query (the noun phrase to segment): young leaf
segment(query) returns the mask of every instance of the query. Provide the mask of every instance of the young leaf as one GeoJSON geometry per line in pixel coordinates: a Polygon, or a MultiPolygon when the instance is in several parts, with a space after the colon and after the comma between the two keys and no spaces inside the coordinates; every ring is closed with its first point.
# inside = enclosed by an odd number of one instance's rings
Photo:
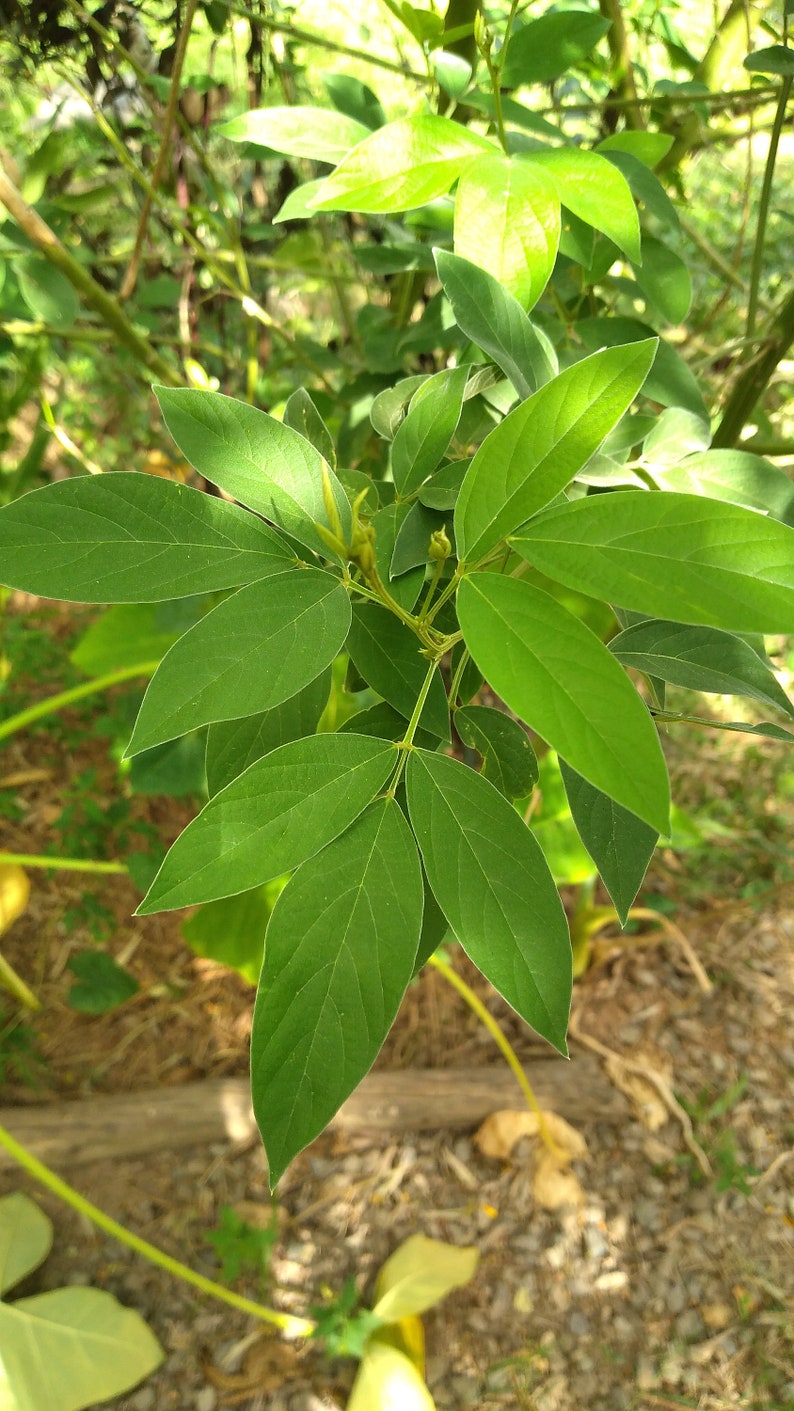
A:
{"type": "Polygon", "coordinates": [[[388,577],[393,581],[418,566],[422,567],[424,580],[424,570],[431,557],[431,537],[443,529],[450,544],[450,551],[454,554],[454,546],[452,542],[451,523],[448,532],[446,520],[452,517],[427,508],[422,502],[412,504],[402,523],[395,542],[388,577]]]}
{"type": "Polygon", "coordinates": [[[405,211],[422,206],[447,192],[465,167],[483,151],[494,152],[493,143],[450,120],[439,116],[419,114],[387,124],[359,143],[324,182],[314,204],[315,210],[349,210],[374,213],[405,211]]]}
{"type": "Polygon", "coordinates": [[[762,515],[730,504],[672,492],[629,491],[591,497],[543,512],[511,541],[518,552],[542,572],[576,590],[646,615],[688,623],[711,625],[739,632],[785,633],[794,631],[794,529],[762,515]]]}
{"type": "Polygon", "coordinates": [[[553,347],[534,327],[520,303],[487,271],[457,254],[436,248],[434,255],[439,279],[450,302],[457,326],[503,370],[522,400],[557,374],[558,366],[553,347]]]}
{"type": "Polygon", "coordinates": [[[290,1160],[320,1132],[370,1068],[390,1028],[413,970],[422,922],[422,877],[416,845],[398,804],[391,798],[377,801],[343,834],[300,868],[280,896],[269,925],[253,1021],[251,1055],[253,1107],[268,1157],[271,1188],[276,1184],[290,1160]]]}
{"type": "Polygon", "coordinates": [[[772,672],[746,641],[720,629],[683,625],[679,623],[654,619],[634,625],[611,640],[608,648],[624,665],[684,688],[711,693],[746,696],[774,706],[794,717],[794,706],[772,672]]]}
{"type": "Polygon", "coordinates": [[[105,603],[147,603],[234,587],[290,569],[295,556],[275,531],[238,507],[158,477],[124,472],[63,480],[24,495],[0,509],[0,573],[3,583],[29,592],[70,601],[105,603]]]}
{"type": "Polygon", "coordinates": [[[610,27],[609,21],[587,10],[567,9],[561,12],[548,12],[512,33],[501,79],[502,85],[510,88],[537,83],[551,83],[587,56],[610,27]]]}
{"type": "Polygon", "coordinates": [[[414,749],[409,758],[406,777],[409,810],[430,885],[457,938],[468,955],[518,1013],[561,1052],[566,1053],[565,1036],[571,995],[571,950],[564,910],[540,847],[515,810],[490,783],[454,759],[414,749]]]}
{"type": "Polygon", "coordinates": [[[371,522],[375,535],[374,545],[377,568],[382,581],[387,584],[390,593],[400,606],[409,612],[413,608],[422,590],[425,576],[425,560],[421,560],[421,565],[392,579],[392,563],[395,545],[401,529],[414,507],[404,503],[395,503],[386,506],[374,515],[371,522]]]}
{"type": "Polygon", "coordinates": [[[337,164],[350,149],[369,135],[369,128],[338,111],[304,106],[252,109],[216,127],[217,134],[235,142],[250,142],[287,156],[337,164]]]}
{"type": "Polygon", "coordinates": [[[397,430],[392,447],[392,474],[399,496],[408,497],[436,469],[444,455],[460,419],[469,367],[447,369],[427,379],[414,394],[407,414],[397,430]]]}
{"type": "Polygon", "coordinates": [[[594,152],[570,146],[533,152],[524,159],[553,180],[561,203],[587,224],[606,235],[634,262],[642,264],[639,221],[631,191],[624,176],[610,161],[594,152]]]}
{"type": "Polygon", "coordinates": [[[458,594],[458,615],[466,644],[495,692],[536,732],[590,782],[666,836],[669,822],[669,782],[658,736],[648,711],[623,670],[596,636],[552,597],[529,583],[491,573],[478,573],[462,581],[458,594]]]}
{"type": "Polygon", "coordinates": [[[560,204],[553,181],[522,158],[510,158],[493,151],[470,163],[460,176],[455,207],[455,253],[487,271],[528,311],[537,302],[553,269],[559,244],[561,223],[560,204]]]}
{"type": "Polygon", "coordinates": [[[488,435],[471,462],[455,508],[455,532],[459,559],[477,563],[509,534],[545,507],[577,474],[632,403],[644,381],[655,355],[654,340],[603,350],[570,367],[523,402],[488,435]]]}
{"type": "Polygon", "coordinates": [[[356,819],[386,781],[397,760],[392,743],[352,733],[310,736],[280,747],[259,760],[213,798],[175,841],[139,910],[139,915],[214,900],[253,888],[296,867],[333,840],[356,819]]]}
{"type": "Polygon", "coordinates": [[[626,924],[629,912],[641,885],[658,839],[658,832],[585,780],[561,759],[559,764],[573,819],[582,841],[593,860],[612,900],[622,925],[626,924]]]}
{"type": "Polygon", "coordinates": [[[340,484],[315,447],[296,431],[246,403],[207,390],[154,388],[166,425],[181,451],[201,475],[256,512],[276,521],[287,533],[327,558],[329,550],[314,526],[317,522],[330,527],[323,496],[324,473],[328,477],[345,536],[350,535],[351,507],[340,484]]]}
{"type": "MultiPolygon", "coordinates": [[[[709,415],[695,377],[688,366],[672,346],[659,338],[655,358],[643,389],[645,396],[665,406],[684,407],[708,423],[709,415]]],[[[638,320],[612,316],[577,320],[577,334],[584,346],[595,351],[605,346],[610,347],[624,345],[634,341],[643,341],[656,336],[654,329],[638,320]]]]}
{"type": "Polygon", "coordinates": [[[220,604],[189,631],[167,653],[149,684],[127,752],[127,757],[206,724],[248,716],[283,703],[316,678],[333,659],[346,639],[351,613],[348,594],[337,578],[318,569],[308,568],[248,585],[220,604]]]}
{"type": "Polygon", "coordinates": [[[331,686],[331,671],[330,666],[295,695],[280,705],[255,715],[209,725],[206,752],[207,789],[211,797],[245,771],[252,763],[284,744],[314,734],[327,702],[331,686]]]}
{"type": "MultiPolygon", "coordinates": [[[[413,632],[385,608],[369,603],[355,606],[347,647],[354,664],[372,688],[409,720],[427,673],[428,663],[413,632]]],[[[420,719],[420,725],[445,741],[449,741],[449,716],[446,695],[440,674],[436,673],[420,719]]]]}
{"type": "Polygon", "coordinates": [[[520,725],[504,712],[483,706],[465,706],[456,711],[454,721],[455,727],[463,743],[479,753],[483,761],[481,772],[504,796],[511,800],[524,797],[531,792],[538,779],[538,762],[527,735],[520,725]]]}

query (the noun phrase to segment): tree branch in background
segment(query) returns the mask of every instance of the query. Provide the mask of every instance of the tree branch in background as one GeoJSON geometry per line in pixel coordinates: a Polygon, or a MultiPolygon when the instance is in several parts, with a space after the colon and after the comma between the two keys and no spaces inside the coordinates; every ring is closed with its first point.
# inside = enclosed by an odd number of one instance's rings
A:
{"type": "MultiPolygon", "coordinates": [[[[611,71],[610,78],[613,95],[622,101],[626,125],[630,129],[644,129],[645,122],[635,83],[628,36],[623,16],[620,0],[598,0],[602,17],[611,23],[607,36],[611,59],[611,71]]],[[[608,98],[604,104],[605,118],[609,116],[612,109],[612,102],[608,98]]]]}
{"type": "Polygon", "coordinates": [[[45,258],[66,277],[88,306],[98,314],[112,331],[117,343],[128,350],[143,367],[170,386],[184,386],[184,380],[149,344],[136,330],[126,316],[117,300],[107,293],[69,252],[51,229],[25,201],[0,164],[0,202],[5,206],[12,218],[45,258]]]}
{"type": "Polygon", "coordinates": [[[713,447],[718,448],[729,448],[735,446],[756,405],[763,394],[776,368],[794,342],[794,291],[792,291],[779,308],[773,319],[768,338],[758,357],[745,366],[728,397],[722,418],[713,439],[713,447]]]}
{"type": "MultiPolygon", "coordinates": [[[[188,0],[184,22],[178,35],[170,87],[163,125],[161,140],[151,179],[152,192],[157,190],[163,177],[168,157],[171,135],[175,121],[180,92],[181,76],[192,24],[199,0],[188,0]]],[[[147,191],[141,212],[133,251],[128,269],[119,294],[120,301],[128,299],[134,290],[142,251],[152,206],[152,195],[147,191]]]]}

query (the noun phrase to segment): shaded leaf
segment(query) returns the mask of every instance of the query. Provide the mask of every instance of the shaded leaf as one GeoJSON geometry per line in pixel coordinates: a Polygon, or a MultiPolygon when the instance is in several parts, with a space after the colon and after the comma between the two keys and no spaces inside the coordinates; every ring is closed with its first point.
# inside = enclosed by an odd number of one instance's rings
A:
{"type": "Polygon", "coordinates": [[[445,453],[459,421],[469,369],[465,366],[441,371],[423,382],[413,395],[407,414],[397,429],[392,446],[391,465],[395,485],[400,496],[407,497],[437,468],[445,453]]]}
{"type": "Polygon", "coordinates": [[[406,776],[409,811],[430,885],[460,944],[477,966],[521,1016],[563,1053],[571,993],[571,951],[565,914],[539,845],[506,799],[488,781],[449,757],[414,750],[409,757],[406,776]]]}
{"type": "Polygon", "coordinates": [[[295,695],[279,705],[255,715],[209,725],[206,747],[207,790],[212,796],[245,771],[252,763],[284,744],[314,734],[328,700],[331,687],[331,670],[330,666],[295,695]]]}
{"type": "Polygon", "coordinates": [[[456,322],[464,334],[482,349],[505,373],[522,399],[557,374],[558,366],[553,347],[533,325],[518,300],[490,273],[458,254],[436,248],[434,256],[439,277],[452,307],[456,322]]]}
{"type": "Polygon", "coordinates": [[[629,911],[638,893],[657,843],[658,833],[643,821],[585,780],[561,759],[560,768],[573,819],[582,841],[593,860],[612,900],[622,925],[626,924],[629,911]]]}
{"type": "Polygon", "coordinates": [[[226,897],[252,888],[295,868],[334,839],[356,819],[386,781],[395,764],[397,756],[391,743],[357,734],[341,733],[298,739],[267,754],[215,795],[172,845],[138,915],[226,897]]]}
{"type": "Polygon", "coordinates": [[[256,986],[261,967],[266,929],[280,886],[277,882],[247,890],[235,896],[221,898],[203,905],[182,925],[181,934],[196,954],[233,968],[251,984],[256,986]]]}
{"type": "Polygon", "coordinates": [[[350,621],[350,602],[344,587],[332,575],[307,567],[288,576],[269,579],[249,585],[218,605],[169,650],[152,678],[142,704],[126,756],[134,754],[206,724],[254,714],[288,700],[322,672],[344,644],[350,621]]]}
{"type": "Polygon", "coordinates": [[[567,9],[563,12],[549,12],[512,32],[501,80],[502,86],[513,87],[528,84],[552,82],[587,56],[610,27],[610,22],[591,12],[580,9],[567,9]]]}
{"type": "Polygon", "coordinates": [[[31,1198],[21,1192],[13,1192],[0,1198],[0,1295],[12,1288],[41,1264],[51,1250],[53,1239],[53,1227],[49,1218],[31,1198]]]}
{"type": "Polygon", "coordinates": [[[67,968],[76,978],[68,993],[68,1003],[74,1009],[80,1012],[98,1015],[109,1012],[137,993],[140,987],[134,978],[105,951],[81,951],[71,956],[67,963],[67,968]]]}
{"type": "Polygon", "coordinates": [[[419,858],[409,827],[394,799],[378,800],[343,834],[300,868],[280,896],[269,924],[253,1022],[251,1056],[253,1105],[268,1157],[271,1187],[275,1185],[291,1159],[321,1131],[370,1068],[390,1028],[413,970],[422,921],[422,885],[419,858]]]}
{"type": "Polygon", "coordinates": [[[589,781],[666,835],[669,821],[669,787],[666,767],[655,727],[646,708],[623,670],[596,636],[552,597],[529,583],[491,573],[478,573],[462,581],[458,594],[458,614],[465,641],[493,690],[539,735],[589,781]]]}
{"type": "Polygon", "coordinates": [[[530,793],[538,778],[538,762],[526,733],[516,721],[501,711],[482,706],[464,706],[456,711],[454,719],[455,727],[463,743],[478,752],[482,758],[481,774],[509,799],[522,798],[530,793]]]}
{"type": "MultiPolygon", "coordinates": [[[[368,603],[355,605],[347,646],[351,657],[361,674],[373,689],[409,720],[428,671],[428,661],[421,653],[420,643],[412,631],[385,608],[368,603]]],[[[446,695],[441,675],[436,672],[419,721],[422,726],[444,740],[449,741],[449,716],[446,695]]]]}

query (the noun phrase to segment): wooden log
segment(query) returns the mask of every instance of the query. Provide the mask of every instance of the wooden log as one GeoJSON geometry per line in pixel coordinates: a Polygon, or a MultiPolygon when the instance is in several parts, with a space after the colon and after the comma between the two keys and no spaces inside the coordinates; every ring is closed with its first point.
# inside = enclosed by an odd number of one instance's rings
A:
{"type": "MultiPolygon", "coordinates": [[[[205,1081],[141,1092],[66,1101],[58,1105],[0,1108],[0,1124],[42,1161],[62,1169],[102,1159],[139,1156],[150,1152],[225,1141],[241,1145],[258,1138],[245,1078],[205,1081]]],[[[333,1128],[377,1133],[475,1127],[492,1111],[523,1105],[522,1093],[506,1066],[473,1069],[383,1071],[369,1073],[333,1120],[333,1128]]],[[[535,1061],[525,1071],[542,1105],[577,1123],[592,1121],[623,1122],[628,1111],[624,1097],[610,1085],[594,1059],[578,1052],[569,1064],[553,1058],[535,1061]]],[[[0,1147],[0,1171],[15,1166],[8,1154],[0,1147]]]]}

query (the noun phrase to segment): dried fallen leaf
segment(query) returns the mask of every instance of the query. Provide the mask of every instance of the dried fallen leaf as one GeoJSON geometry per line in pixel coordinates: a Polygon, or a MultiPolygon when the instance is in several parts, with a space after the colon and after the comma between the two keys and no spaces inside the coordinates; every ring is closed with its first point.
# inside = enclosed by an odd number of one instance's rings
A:
{"type": "Polygon", "coordinates": [[[553,1210],[568,1205],[578,1206],[584,1202],[584,1191],[576,1176],[568,1169],[572,1161],[585,1158],[587,1154],[586,1144],[580,1133],[556,1113],[547,1111],[538,1114],[525,1110],[503,1110],[487,1117],[474,1138],[482,1154],[496,1159],[507,1160],[520,1139],[528,1135],[539,1143],[533,1166],[532,1185],[534,1198],[542,1208],[553,1210]]]}
{"type": "Polygon", "coordinates": [[[585,1194],[580,1182],[573,1172],[560,1165],[548,1148],[543,1148],[539,1153],[533,1172],[532,1183],[533,1194],[539,1206],[547,1210],[554,1210],[566,1206],[580,1206],[584,1204],[585,1194]]]}

